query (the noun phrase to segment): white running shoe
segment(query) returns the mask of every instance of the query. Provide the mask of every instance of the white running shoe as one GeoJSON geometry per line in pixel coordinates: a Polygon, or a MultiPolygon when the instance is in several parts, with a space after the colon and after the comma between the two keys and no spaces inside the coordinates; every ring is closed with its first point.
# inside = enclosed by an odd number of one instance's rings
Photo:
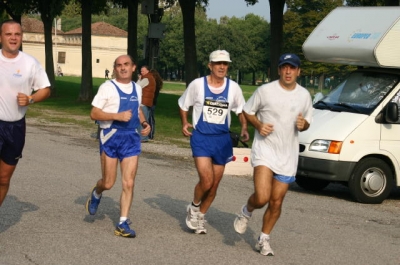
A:
{"type": "Polygon", "coordinates": [[[207,232],[206,227],[205,229],[205,224],[207,221],[206,222],[204,215],[205,217],[205,215],[199,212],[197,218],[198,216],[198,225],[195,231],[196,234],[206,234],[207,232]]]}
{"type": "Polygon", "coordinates": [[[270,245],[269,239],[265,238],[262,240],[261,241],[260,238],[255,247],[260,253],[261,254],[265,256],[274,256],[274,253],[270,245]]]}
{"type": "Polygon", "coordinates": [[[198,211],[194,211],[191,205],[190,203],[187,207],[187,210],[186,223],[189,229],[196,230],[198,226],[198,216],[199,212],[198,211]]]}
{"type": "Polygon", "coordinates": [[[236,218],[235,217],[234,224],[234,228],[237,233],[241,234],[245,233],[245,232],[247,228],[248,223],[250,219],[250,216],[245,215],[243,212],[243,210],[244,206],[243,206],[240,212],[236,218]]]}

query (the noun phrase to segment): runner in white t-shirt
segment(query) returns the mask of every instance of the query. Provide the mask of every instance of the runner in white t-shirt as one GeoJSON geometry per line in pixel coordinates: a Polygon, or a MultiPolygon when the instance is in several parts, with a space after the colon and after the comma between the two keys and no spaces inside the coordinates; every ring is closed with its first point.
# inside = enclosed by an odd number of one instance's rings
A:
{"type": "Polygon", "coordinates": [[[244,113],[247,119],[255,128],[255,136],[252,147],[251,158],[254,169],[254,184],[255,190],[241,210],[234,222],[234,229],[241,234],[245,232],[249,220],[254,210],[262,208],[268,203],[263,219],[262,231],[255,248],[263,255],[270,256],[275,255],[270,246],[270,234],[281,213],[282,204],[290,183],[294,182],[297,168],[299,151],[298,132],[308,130],[312,116],[312,101],[309,92],[304,88],[296,83],[297,78],[300,74],[300,59],[294,54],[285,54],[280,57],[278,68],[280,79],[258,88],[244,106],[244,113]]]}
{"type": "Polygon", "coordinates": [[[1,23],[0,30],[0,39],[2,46],[0,53],[0,114],[0,206],[1,206],[8,192],[11,178],[19,160],[22,156],[22,152],[24,147],[26,127],[25,116],[28,106],[33,103],[42,101],[50,95],[50,83],[46,73],[37,60],[31,56],[19,50],[22,43],[22,30],[21,26],[17,21],[11,20],[7,20],[1,23]]]}

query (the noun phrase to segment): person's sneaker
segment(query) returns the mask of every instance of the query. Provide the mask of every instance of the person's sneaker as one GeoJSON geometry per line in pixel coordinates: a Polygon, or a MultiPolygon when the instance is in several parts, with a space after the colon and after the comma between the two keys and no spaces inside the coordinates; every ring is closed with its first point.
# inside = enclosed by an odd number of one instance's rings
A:
{"type": "Polygon", "coordinates": [[[245,232],[247,228],[248,222],[250,219],[250,217],[244,214],[243,211],[244,206],[243,206],[240,212],[236,218],[235,217],[234,224],[234,228],[237,233],[241,234],[245,233],[245,232]]]}
{"type": "Polygon", "coordinates": [[[274,253],[270,246],[270,240],[266,238],[265,238],[262,240],[259,239],[255,247],[260,253],[261,254],[265,256],[274,256],[274,253]]]}
{"type": "Polygon", "coordinates": [[[131,221],[128,218],[127,220],[120,224],[117,224],[116,228],[114,232],[114,233],[116,236],[120,236],[125,237],[132,238],[136,237],[136,234],[134,230],[130,228],[131,221]]]}
{"type": "Polygon", "coordinates": [[[85,206],[87,211],[90,215],[95,215],[97,211],[98,206],[100,202],[102,194],[101,194],[99,199],[96,198],[93,194],[96,188],[96,185],[92,190],[90,195],[89,198],[88,198],[85,206]]]}
{"type": "Polygon", "coordinates": [[[198,211],[194,211],[191,205],[190,203],[187,207],[187,210],[186,223],[189,229],[196,230],[198,225],[198,216],[199,212],[198,211]]]}
{"type": "Polygon", "coordinates": [[[207,232],[206,227],[205,229],[205,225],[206,221],[204,216],[205,216],[204,214],[200,213],[198,213],[198,223],[197,227],[195,231],[196,234],[206,234],[207,232]]]}

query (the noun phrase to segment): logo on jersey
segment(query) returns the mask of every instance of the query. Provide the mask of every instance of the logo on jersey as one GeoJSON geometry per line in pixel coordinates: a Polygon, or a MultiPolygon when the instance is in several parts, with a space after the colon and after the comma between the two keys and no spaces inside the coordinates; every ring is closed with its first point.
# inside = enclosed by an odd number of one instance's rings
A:
{"type": "Polygon", "coordinates": [[[20,70],[19,68],[16,72],[16,73],[13,74],[14,77],[22,77],[21,73],[20,75],[20,70]]]}
{"type": "Polygon", "coordinates": [[[138,101],[138,98],[135,96],[131,96],[130,101],[138,101]]]}

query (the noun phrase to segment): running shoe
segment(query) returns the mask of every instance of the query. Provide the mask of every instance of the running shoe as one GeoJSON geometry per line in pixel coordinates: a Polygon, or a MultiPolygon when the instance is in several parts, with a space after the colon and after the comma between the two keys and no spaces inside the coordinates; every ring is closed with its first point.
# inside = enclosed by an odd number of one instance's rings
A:
{"type": "Polygon", "coordinates": [[[102,194],[101,194],[99,199],[98,199],[94,196],[94,192],[96,188],[96,185],[92,190],[90,195],[86,203],[86,207],[85,205],[87,212],[91,215],[95,215],[102,196],[102,194]]]}
{"type": "Polygon", "coordinates": [[[189,229],[196,230],[198,225],[198,216],[199,212],[198,211],[194,211],[190,203],[187,207],[187,210],[186,223],[189,229]]]}
{"type": "Polygon", "coordinates": [[[235,217],[234,224],[234,228],[237,233],[241,234],[245,233],[246,229],[247,229],[248,223],[250,219],[250,216],[248,216],[243,213],[243,208],[246,206],[243,206],[240,212],[236,218],[235,217]]]}
{"type": "Polygon", "coordinates": [[[122,223],[117,225],[115,230],[114,232],[116,236],[120,236],[129,238],[133,238],[136,237],[136,234],[134,230],[130,228],[131,221],[128,219],[122,223]]]}
{"type": "Polygon", "coordinates": [[[197,227],[195,231],[196,234],[206,234],[207,232],[206,228],[205,227],[205,223],[208,221],[206,221],[204,216],[206,216],[202,213],[198,213],[198,220],[197,224],[198,223],[197,227]]]}
{"type": "Polygon", "coordinates": [[[268,238],[264,238],[263,240],[258,239],[258,242],[257,242],[255,247],[260,253],[261,254],[265,256],[274,256],[274,253],[271,247],[270,248],[270,243],[268,238]]]}

